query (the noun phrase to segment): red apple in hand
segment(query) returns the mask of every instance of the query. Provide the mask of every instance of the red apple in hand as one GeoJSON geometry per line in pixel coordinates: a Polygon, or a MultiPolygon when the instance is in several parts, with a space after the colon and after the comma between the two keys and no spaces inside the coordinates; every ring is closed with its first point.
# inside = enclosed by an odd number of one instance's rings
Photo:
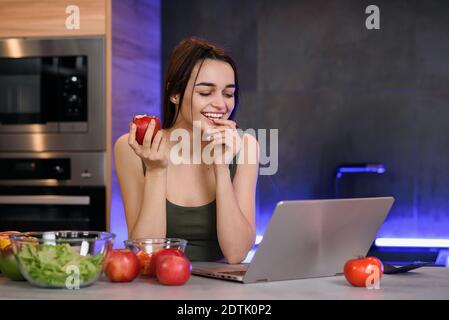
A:
{"type": "Polygon", "coordinates": [[[135,253],[128,249],[121,249],[117,250],[111,250],[107,256],[106,262],[105,273],[109,280],[113,282],[128,282],[132,281],[139,275],[140,271],[140,263],[135,253]]]}
{"type": "Polygon", "coordinates": [[[151,137],[152,140],[160,128],[160,120],[155,116],[149,116],[145,114],[146,115],[139,115],[134,117],[133,122],[134,123],[135,123],[137,127],[136,132],[136,140],[141,146],[143,143],[144,137],[151,120],[154,119],[155,121],[155,126],[153,132],[152,139],[151,137]]]}
{"type": "Polygon", "coordinates": [[[157,278],[160,283],[167,285],[182,285],[186,283],[189,279],[191,275],[191,264],[189,260],[185,257],[176,256],[172,255],[167,255],[160,257],[157,262],[156,271],[157,278]]]}

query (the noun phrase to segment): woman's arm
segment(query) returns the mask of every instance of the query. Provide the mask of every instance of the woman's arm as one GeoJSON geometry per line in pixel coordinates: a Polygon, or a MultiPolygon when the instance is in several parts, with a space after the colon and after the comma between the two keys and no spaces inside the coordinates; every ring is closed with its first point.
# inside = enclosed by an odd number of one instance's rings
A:
{"type": "Polygon", "coordinates": [[[255,227],[255,196],[258,172],[259,150],[257,140],[249,134],[244,134],[242,141],[242,145],[240,156],[244,156],[244,162],[238,164],[236,173],[233,182],[231,180],[229,166],[225,164],[215,165],[217,217],[217,234],[219,243],[222,251],[228,262],[232,264],[239,263],[244,260],[255,241],[256,232],[255,227]]]}
{"type": "MultiPolygon", "coordinates": [[[[135,141],[127,134],[120,137],[117,141],[114,147],[114,155],[117,173],[118,178],[124,204],[129,238],[154,237],[165,237],[166,233],[166,167],[159,167],[147,168],[145,178],[143,175],[141,157],[137,156],[130,146],[135,141]]],[[[143,152],[138,152],[144,157],[149,157],[143,152]]],[[[132,129],[130,133],[134,133],[132,129]]]]}
{"type": "Polygon", "coordinates": [[[144,180],[143,195],[143,199],[140,210],[133,228],[130,234],[131,238],[166,238],[166,169],[155,170],[147,171],[144,180]]]}

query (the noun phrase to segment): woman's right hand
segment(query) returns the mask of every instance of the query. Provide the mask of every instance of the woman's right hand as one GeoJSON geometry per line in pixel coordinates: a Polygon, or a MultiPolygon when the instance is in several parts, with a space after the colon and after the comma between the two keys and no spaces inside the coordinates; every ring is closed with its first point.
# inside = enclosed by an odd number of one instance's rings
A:
{"type": "Polygon", "coordinates": [[[135,123],[130,123],[130,129],[128,138],[128,142],[130,146],[138,156],[142,159],[146,166],[147,170],[165,169],[168,165],[167,144],[167,140],[165,136],[164,130],[159,130],[152,141],[153,132],[155,127],[155,121],[151,120],[144,137],[143,143],[141,146],[136,140],[136,133],[137,127],[135,123]]]}

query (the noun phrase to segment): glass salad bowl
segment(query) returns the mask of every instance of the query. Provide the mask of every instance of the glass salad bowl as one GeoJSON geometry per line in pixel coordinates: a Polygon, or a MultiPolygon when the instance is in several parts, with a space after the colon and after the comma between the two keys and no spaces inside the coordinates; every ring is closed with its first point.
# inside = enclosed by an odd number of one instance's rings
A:
{"type": "Polygon", "coordinates": [[[76,289],[88,286],[95,282],[102,274],[105,262],[105,258],[112,247],[115,235],[107,232],[85,231],[50,231],[48,232],[33,232],[21,233],[10,235],[10,238],[16,260],[20,270],[25,279],[35,286],[47,288],[57,288],[76,289]]]}

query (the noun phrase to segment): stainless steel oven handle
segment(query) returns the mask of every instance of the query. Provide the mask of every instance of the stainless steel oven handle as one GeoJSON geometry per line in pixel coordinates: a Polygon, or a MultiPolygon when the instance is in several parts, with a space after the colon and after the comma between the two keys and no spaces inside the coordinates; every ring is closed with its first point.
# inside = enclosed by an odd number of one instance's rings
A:
{"type": "Polygon", "coordinates": [[[7,196],[0,196],[0,205],[8,204],[19,205],[90,205],[90,196],[71,196],[49,195],[17,195],[11,196],[7,196]]]}

